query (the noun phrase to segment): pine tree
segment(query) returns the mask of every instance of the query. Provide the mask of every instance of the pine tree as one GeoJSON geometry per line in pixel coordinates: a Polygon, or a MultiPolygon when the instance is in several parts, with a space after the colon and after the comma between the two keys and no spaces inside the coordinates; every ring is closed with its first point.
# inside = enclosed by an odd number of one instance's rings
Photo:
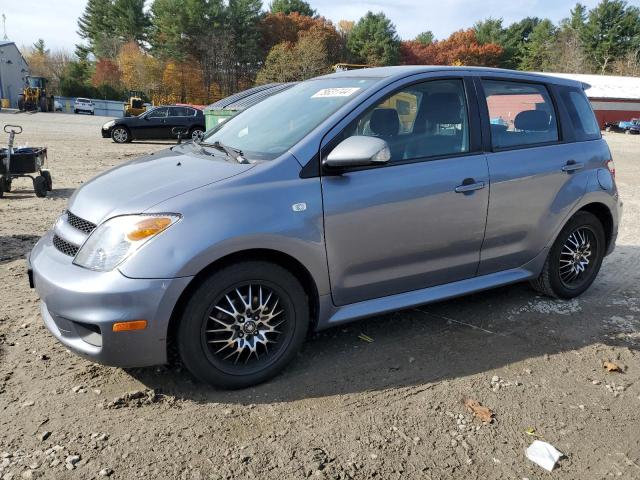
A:
{"type": "Polygon", "coordinates": [[[352,54],[361,62],[371,65],[394,65],[398,63],[399,59],[399,49],[400,43],[395,26],[382,12],[375,14],[370,11],[360,19],[353,28],[349,36],[347,45],[352,54]]]}

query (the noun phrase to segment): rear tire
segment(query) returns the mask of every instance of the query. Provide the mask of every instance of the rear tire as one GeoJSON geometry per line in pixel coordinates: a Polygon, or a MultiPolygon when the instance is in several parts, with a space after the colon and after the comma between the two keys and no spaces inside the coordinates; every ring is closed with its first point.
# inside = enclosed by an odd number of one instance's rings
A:
{"type": "Polygon", "coordinates": [[[25,99],[24,95],[20,95],[18,101],[18,107],[19,111],[25,111],[25,99]]]}
{"type": "Polygon", "coordinates": [[[47,182],[44,176],[37,176],[33,182],[34,191],[36,196],[40,198],[43,198],[47,196],[47,182]]]}
{"type": "Polygon", "coordinates": [[[563,299],[570,299],[578,296],[588,289],[595,279],[600,269],[606,248],[605,231],[599,219],[589,212],[580,211],[569,220],[556,239],[548,255],[541,273],[538,278],[530,282],[531,286],[536,290],[548,296],[563,299]]]}
{"type": "Polygon", "coordinates": [[[193,127],[189,132],[189,134],[191,138],[194,142],[201,139],[204,133],[204,129],[201,127],[193,127]]]}
{"type": "Polygon", "coordinates": [[[263,382],[275,376],[295,357],[305,339],[309,324],[309,310],[307,296],[302,286],[292,274],[280,266],[262,261],[250,261],[231,265],[215,272],[203,280],[200,285],[191,295],[181,316],[177,338],[178,351],[185,366],[199,380],[214,386],[227,389],[243,388],[263,382]]]}

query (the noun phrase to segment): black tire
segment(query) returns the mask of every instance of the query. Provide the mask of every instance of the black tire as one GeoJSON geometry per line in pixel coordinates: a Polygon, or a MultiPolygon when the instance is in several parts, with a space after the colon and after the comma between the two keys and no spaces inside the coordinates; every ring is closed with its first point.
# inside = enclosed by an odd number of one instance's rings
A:
{"type": "Polygon", "coordinates": [[[41,174],[45,179],[47,183],[47,191],[52,191],[52,177],[50,171],[46,170],[42,170],[41,173],[41,174]]]}
{"type": "MultiPolygon", "coordinates": [[[[570,299],[578,296],[588,289],[595,279],[600,269],[606,248],[605,232],[601,222],[597,217],[588,212],[580,211],[570,219],[559,234],[548,255],[541,273],[538,278],[530,282],[532,287],[536,290],[551,297],[563,299],[570,299]],[[568,268],[567,261],[572,258],[567,252],[566,248],[570,243],[570,238],[575,232],[579,232],[588,240],[589,262],[573,281],[566,280],[567,270],[560,272],[564,268],[568,268]]],[[[574,271],[569,271],[571,275],[574,271]]]]}
{"type": "Polygon", "coordinates": [[[126,127],[122,126],[114,126],[111,131],[111,136],[112,140],[116,143],[121,143],[119,144],[131,142],[131,135],[129,131],[126,127]]]}
{"type": "MultiPolygon", "coordinates": [[[[217,271],[205,279],[191,295],[181,316],[177,334],[178,351],[185,366],[199,380],[214,386],[227,389],[243,388],[261,383],[275,376],[295,357],[305,339],[309,324],[309,310],[307,296],[302,286],[292,274],[278,265],[261,261],[249,261],[232,265],[217,271]],[[276,324],[268,326],[280,329],[275,337],[269,337],[259,329],[272,320],[263,320],[258,306],[269,290],[278,301],[271,312],[282,308],[276,324]],[[232,316],[222,313],[216,307],[221,305],[228,310],[233,309],[242,323],[238,323],[232,316]],[[257,352],[255,360],[251,351],[239,347],[250,340],[257,352]],[[270,348],[254,339],[258,336],[269,339],[270,348]],[[250,299],[250,305],[243,311],[244,296],[240,299],[240,293],[250,299]],[[224,351],[217,350],[221,343],[231,350],[224,351]],[[245,328],[253,324],[251,332],[261,332],[254,336],[245,328]],[[258,302],[256,288],[261,288],[261,296],[258,302]],[[224,303],[230,295],[234,304],[224,303]],[[233,358],[227,359],[227,352],[233,352],[233,358]],[[247,339],[237,339],[245,334],[247,339]],[[212,324],[220,329],[211,329],[212,324]]],[[[262,311],[266,312],[271,306],[268,299],[262,311]]]]}
{"type": "Polygon", "coordinates": [[[12,181],[9,177],[5,177],[4,176],[0,177],[0,188],[1,188],[3,192],[10,192],[12,187],[12,181]]]}
{"type": "Polygon", "coordinates": [[[39,175],[33,180],[33,184],[35,195],[40,198],[43,198],[47,196],[47,181],[44,176],[39,175]]]}
{"type": "Polygon", "coordinates": [[[189,131],[189,135],[190,139],[195,141],[197,137],[198,138],[201,138],[204,133],[204,128],[199,126],[194,126],[196,127],[192,127],[189,131]],[[198,135],[196,138],[196,134],[198,135]]]}
{"type": "Polygon", "coordinates": [[[4,177],[0,177],[0,198],[3,198],[5,191],[5,181],[4,177]]]}
{"type": "Polygon", "coordinates": [[[78,114],[78,110],[76,109],[74,109],[74,114],[78,114]]]}

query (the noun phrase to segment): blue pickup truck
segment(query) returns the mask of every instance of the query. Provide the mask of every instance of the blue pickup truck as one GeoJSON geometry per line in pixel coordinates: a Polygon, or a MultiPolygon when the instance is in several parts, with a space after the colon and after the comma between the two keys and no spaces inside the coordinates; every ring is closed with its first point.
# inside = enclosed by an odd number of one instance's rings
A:
{"type": "Polygon", "coordinates": [[[640,134],[640,119],[635,118],[628,121],[609,122],[605,123],[605,131],[623,132],[627,134],[640,134]]]}

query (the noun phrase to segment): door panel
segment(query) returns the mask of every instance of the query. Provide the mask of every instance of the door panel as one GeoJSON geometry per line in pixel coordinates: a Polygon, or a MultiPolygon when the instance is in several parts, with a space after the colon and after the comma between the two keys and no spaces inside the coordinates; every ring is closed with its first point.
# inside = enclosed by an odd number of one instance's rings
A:
{"type": "Polygon", "coordinates": [[[325,217],[325,237],[334,304],[341,305],[446,283],[475,276],[478,267],[480,250],[484,234],[489,188],[458,193],[454,191],[468,179],[488,185],[489,179],[485,155],[480,154],[398,165],[345,173],[338,176],[323,176],[322,182],[325,217]]]}
{"type": "Polygon", "coordinates": [[[586,176],[579,174],[585,163],[583,147],[578,143],[561,143],[558,114],[548,88],[544,84],[492,78],[483,80],[481,86],[486,98],[487,121],[490,121],[491,148],[498,151],[487,154],[491,188],[485,239],[481,254],[480,275],[522,266],[538,255],[550,241],[554,232],[586,190],[586,176]]]}
{"type": "Polygon", "coordinates": [[[143,118],[140,119],[141,126],[139,130],[141,136],[138,138],[154,139],[167,138],[166,129],[166,123],[168,111],[168,107],[161,107],[152,111],[143,118]]]}
{"type": "Polygon", "coordinates": [[[487,154],[491,184],[491,194],[487,219],[486,236],[481,253],[480,275],[521,266],[534,258],[547,244],[554,229],[566,216],[586,190],[586,176],[562,170],[571,161],[584,162],[584,153],[580,143],[554,145],[487,154]]]}

